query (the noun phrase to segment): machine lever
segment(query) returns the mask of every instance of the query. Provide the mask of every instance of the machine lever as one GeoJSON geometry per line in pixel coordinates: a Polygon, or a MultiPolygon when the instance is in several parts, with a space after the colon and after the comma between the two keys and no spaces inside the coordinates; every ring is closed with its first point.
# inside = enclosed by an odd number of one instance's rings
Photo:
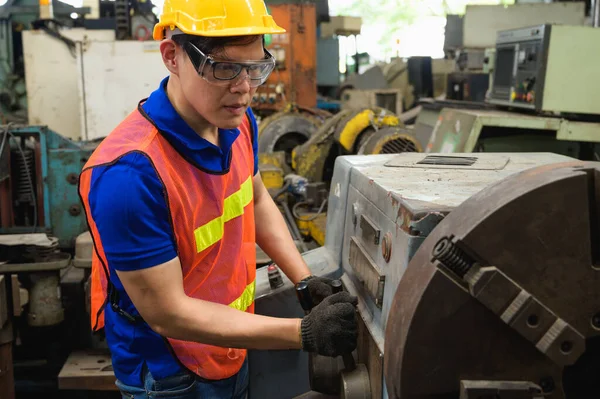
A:
{"type": "Polygon", "coordinates": [[[310,313],[313,306],[313,303],[309,293],[308,286],[307,282],[298,282],[295,287],[297,298],[306,314],[310,313]]]}
{"type": "MultiPolygon", "coordinates": [[[[352,353],[347,353],[342,355],[343,360],[345,369],[348,372],[353,370],[356,368],[356,364],[353,356],[352,353]]],[[[332,293],[335,294],[339,292],[342,292],[343,290],[342,282],[339,280],[335,280],[331,282],[332,289],[332,293]]]]}

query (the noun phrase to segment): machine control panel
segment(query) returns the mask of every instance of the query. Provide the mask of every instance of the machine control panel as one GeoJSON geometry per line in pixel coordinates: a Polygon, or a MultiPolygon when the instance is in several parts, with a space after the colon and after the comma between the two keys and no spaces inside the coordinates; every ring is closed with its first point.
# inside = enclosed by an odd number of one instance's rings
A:
{"type": "Polygon", "coordinates": [[[536,75],[539,68],[539,64],[537,54],[541,53],[541,42],[537,41],[526,43],[517,51],[517,68],[514,85],[511,94],[511,100],[514,102],[518,102],[528,104],[534,104],[535,92],[536,75]]]}
{"type": "Polygon", "coordinates": [[[543,52],[545,26],[524,29],[499,32],[497,40],[494,84],[491,95],[493,102],[503,102],[533,108],[535,99],[537,76],[541,68],[540,56],[543,52]]]}
{"type": "Polygon", "coordinates": [[[600,54],[600,31],[591,27],[549,24],[497,32],[496,52],[493,83],[491,88],[488,102],[496,105],[533,110],[538,113],[559,114],[577,114],[600,115],[600,82],[597,77],[595,65],[600,54]]]}

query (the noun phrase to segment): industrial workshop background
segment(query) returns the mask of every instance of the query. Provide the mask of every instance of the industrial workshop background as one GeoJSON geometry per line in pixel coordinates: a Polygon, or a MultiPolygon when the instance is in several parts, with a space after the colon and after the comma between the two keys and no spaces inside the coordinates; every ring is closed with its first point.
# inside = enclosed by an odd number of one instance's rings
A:
{"type": "MultiPolygon", "coordinates": [[[[360,336],[354,364],[293,351],[250,351],[250,398],[399,398],[408,399],[543,398],[598,398],[600,314],[599,273],[600,150],[600,0],[571,1],[365,0],[269,0],[269,12],[287,33],[266,36],[266,45],[276,59],[276,69],[250,103],[259,123],[259,171],[313,274],[340,278],[345,289],[358,297],[360,336]]],[[[100,142],[167,74],[151,34],[160,4],[146,0],[83,0],[69,4],[56,0],[0,0],[0,399],[67,398],[119,398],[104,335],[90,333],[89,284],[93,246],[77,191],[81,169],[100,142]]],[[[293,286],[257,246],[256,313],[286,317],[302,317],[293,286]]]]}

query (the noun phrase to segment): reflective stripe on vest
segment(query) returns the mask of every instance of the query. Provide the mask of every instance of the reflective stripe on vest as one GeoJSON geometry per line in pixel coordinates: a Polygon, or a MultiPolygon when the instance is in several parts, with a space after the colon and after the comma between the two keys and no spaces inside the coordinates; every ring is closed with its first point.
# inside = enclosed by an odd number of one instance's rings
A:
{"type": "Polygon", "coordinates": [[[224,224],[229,221],[243,215],[244,209],[253,199],[253,192],[252,177],[249,177],[241,186],[239,190],[228,197],[224,200],[223,213],[218,217],[198,228],[194,232],[197,251],[199,253],[203,251],[220,240],[223,236],[224,228],[224,224]]]}
{"type": "Polygon", "coordinates": [[[253,304],[255,296],[255,281],[254,281],[248,285],[240,296],[236,300],[228,305],[233,308],[241,311],[245,311],[253,304]]]}

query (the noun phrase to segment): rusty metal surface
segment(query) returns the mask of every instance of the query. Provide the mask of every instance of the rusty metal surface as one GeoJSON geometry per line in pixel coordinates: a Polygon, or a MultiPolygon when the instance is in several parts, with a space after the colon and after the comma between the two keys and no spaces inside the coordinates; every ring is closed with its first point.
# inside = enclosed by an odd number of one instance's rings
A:
{"type": "MultiPolygon", "coordinates": [[[[571,162],[537,167],[510,177],[474,195],[453,211],[434,229],[415,254],[399,284],[390,310],[385,339],[385,377],[390,398],[419,398],[458,397],[461,380],[529,381],[540,386],[548,398],[579,398],[582,386],[593,384],[594,372],[599,366],[598,349],[600,298],[596,292],[600,282],[600,248],[598,244],[600,205],[600,163],[571,162]],[[555,315],[587,339],[585,352],[573,366],[565,368],[537,348],[533,342],[502,320],[498,313],[505,310],[500,306],[495,313],[470,294],[468,283],[460,276],[475,266],[469,261],[464,268],[447,268],[431,257],[435,246],[443,237],[448,237],[477,265],[496,268],[555,315]]],[[[559,338],[552,343],[565,352],[571,349],[559,338]]],[[[531,324],[538,328],[548,328],[541,322],[531,324]]]]}
{"type": "Polygon", "coordinates": [[[486,153],[482,154],[464,153],[450,154],[454,157],[475,157],[479,159],[471,166],[453,166],[418,164],[427,156],[443,154],[403,153],[396,155],[380,155],[385,161],[381,164],[372,166],[353,173],[351,184],[361,187],[361,191],[379,208],[389,215],[397,214],[400,218],[401,207],[405,207],[408,212],[414,215],[417,210],[443,211],[453,209],[472,195],[501,179],[530,168],[545,164],[573,161],[573,158],[549,153],[486,153]],[[382,157],[392,157],[387,159],[382,157]]]}
{"type": "Polygon", "coordinates": [[[306,108],[317,107],[316,52],[316,8],[314,3],[307,2],[300,4],[273,4],[269,6],[270,13],[280,26],[285,29],[287,33],[272,35],[272,43],[266,47],[277,58],[284,58],[282,62],[278,61],[276,69],[271,75],[264,85],[260,86],[253,97],[252,108],[258,111],[277,111],[283,109],[287,103],[294,103],[306,108]],[[277,88],[278,85],[282,85],[284,90],[281,94],[277,88]]]}
{"type": "Polygon", "coordinates": [[[319,182],[323,181],[326,174],[326,167],[332,168],[331,156],[339,155],[334,146],[334,138],[333,136],[336,128],[340,121],[351,113],[350,111],[342,111],[325,121],[311,137],[308,141],[294,149],[292,153],[292,167],[296,173],[307,178],[311,182],[319,182]]]}

